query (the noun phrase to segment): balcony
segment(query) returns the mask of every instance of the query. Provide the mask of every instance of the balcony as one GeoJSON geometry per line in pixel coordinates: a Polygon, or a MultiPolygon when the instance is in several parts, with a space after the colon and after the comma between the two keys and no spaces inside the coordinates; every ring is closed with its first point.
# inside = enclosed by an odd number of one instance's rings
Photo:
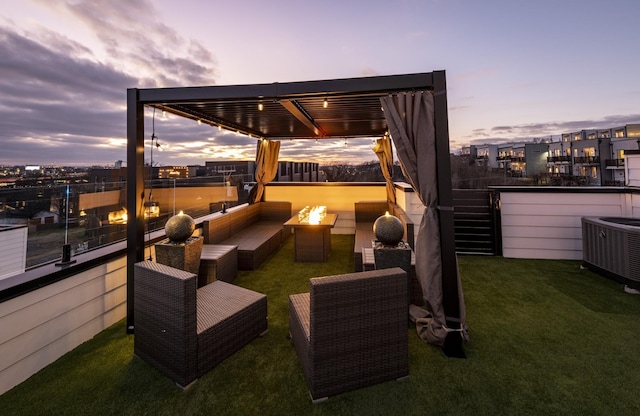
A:
{"type": "Polygon", "coordinates": [[[607,169],[608,168],[615,168],[613,169],[620,168],[624,168],[625,164],[625,160],[624,158],[621,158],[617,159],[606,159],[605,161],[607,169]]]}
{"type": "Polygon", "coordinates": [[[571,156],[565,156],[567,155],[563,156],[552,156],[547,158],[547,162],[550,163],[570,163],[571,161],[571,156]]]}
{"type": "Polygon", "coordinates": [[[595,165],[599,165],[600,163],[600,157],[598,156],[582,156],[578,157],[574,157],[574,163],[576,164],[595,165]]]}

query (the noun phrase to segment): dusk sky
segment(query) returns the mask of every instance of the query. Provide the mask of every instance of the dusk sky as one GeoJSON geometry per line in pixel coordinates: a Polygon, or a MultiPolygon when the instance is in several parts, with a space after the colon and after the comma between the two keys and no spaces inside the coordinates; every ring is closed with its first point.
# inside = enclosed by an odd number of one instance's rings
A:
{"type": "MultiPolygon", "coordinates": [[[[268,83],[400,74],[446,70],[448,91],[450,142],[452,152],[468,144],[555,137],[567,132],[640,123],[640,65],[638,21],[640,14],[640,0],[343,0],[339,1],[265,0],[154,0],[0,0],[0,164],[112,165],[117,160],[126,161],[126,89],[133,88],[268,83]]],[[[154,162],[163,165],[203,164],[209,160],[254,159],[256,141],[172,117],[155,121],[155,130],[165,151],[154,155],[154,162]]],[[[317,144],[306,141],[283,142],[280,156],[283,160],[356,163],[375,160],[370,139],[352,139],[346,147],[343,140],[317,144]]],[[[148,121],[145,133],[151,137],[151,125],[148,121]]]]}

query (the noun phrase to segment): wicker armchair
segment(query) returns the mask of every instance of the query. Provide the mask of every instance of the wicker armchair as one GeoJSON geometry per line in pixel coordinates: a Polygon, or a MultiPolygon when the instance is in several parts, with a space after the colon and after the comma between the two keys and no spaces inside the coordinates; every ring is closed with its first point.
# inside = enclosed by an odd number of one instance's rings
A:
{"type": "Polygon", "coordinates": [[[289,295],[289,321],[290,333],[314,403],[324,400],[330,396],[389,380],[401,379],[408,376],[408,326],[407,273],[398,267],[394,268],[315,278],[310,279],[310,293],[289,295]]]}
{"type": "Polygon", "coordinates": [[[267,300],[265,295],[221,281],[216,281],[197,289],[197,275],[150,261],[144,261],[135,264],[134,287],[134,306],[135,326],[134,353],[173,380],[178,386],[185,388],[225,359],[230,356],[256,337],[267,331],[267,300]]]}

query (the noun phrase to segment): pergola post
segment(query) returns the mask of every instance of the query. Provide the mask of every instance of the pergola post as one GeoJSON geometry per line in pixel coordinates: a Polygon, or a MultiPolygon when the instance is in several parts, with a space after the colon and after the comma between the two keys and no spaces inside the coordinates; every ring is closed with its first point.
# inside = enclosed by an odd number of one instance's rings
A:
{"type": "Polygon", "coordinates": [[[446,79],[444,71],[433,71],[434,95],[434,111],[435,125],[438,204],[441,251],[442,283],[442,298],[447,327],[453,330],[447,334],[443,351],[448,356],[465,357],[462,346],[463,340],[460,331],[461,323],[458,280],[457,263],[455,247],[455,240],[453,198],[451,179],[450,154],[448,124],[446,79]]]}
{"type": "Polygon", "coordinates": [[[143,105],[139,100],[137,89],[127,89],[127,211],[128,215],[127,230],[127,333],[133,333],[134,329],[134,264],[144,259],[144,155],[144,110],[143,105]]]}

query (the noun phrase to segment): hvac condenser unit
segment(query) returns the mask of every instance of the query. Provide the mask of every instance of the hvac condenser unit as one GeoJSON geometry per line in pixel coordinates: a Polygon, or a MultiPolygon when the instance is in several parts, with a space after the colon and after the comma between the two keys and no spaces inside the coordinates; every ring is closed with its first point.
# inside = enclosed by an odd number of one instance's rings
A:
{"type": "Polygon", "coordinates": [[[634,289],[640,289],[640,218],[610,217],[582,217],[582,224],[583,264],[597,272],[625,284],[634,289]]]}

